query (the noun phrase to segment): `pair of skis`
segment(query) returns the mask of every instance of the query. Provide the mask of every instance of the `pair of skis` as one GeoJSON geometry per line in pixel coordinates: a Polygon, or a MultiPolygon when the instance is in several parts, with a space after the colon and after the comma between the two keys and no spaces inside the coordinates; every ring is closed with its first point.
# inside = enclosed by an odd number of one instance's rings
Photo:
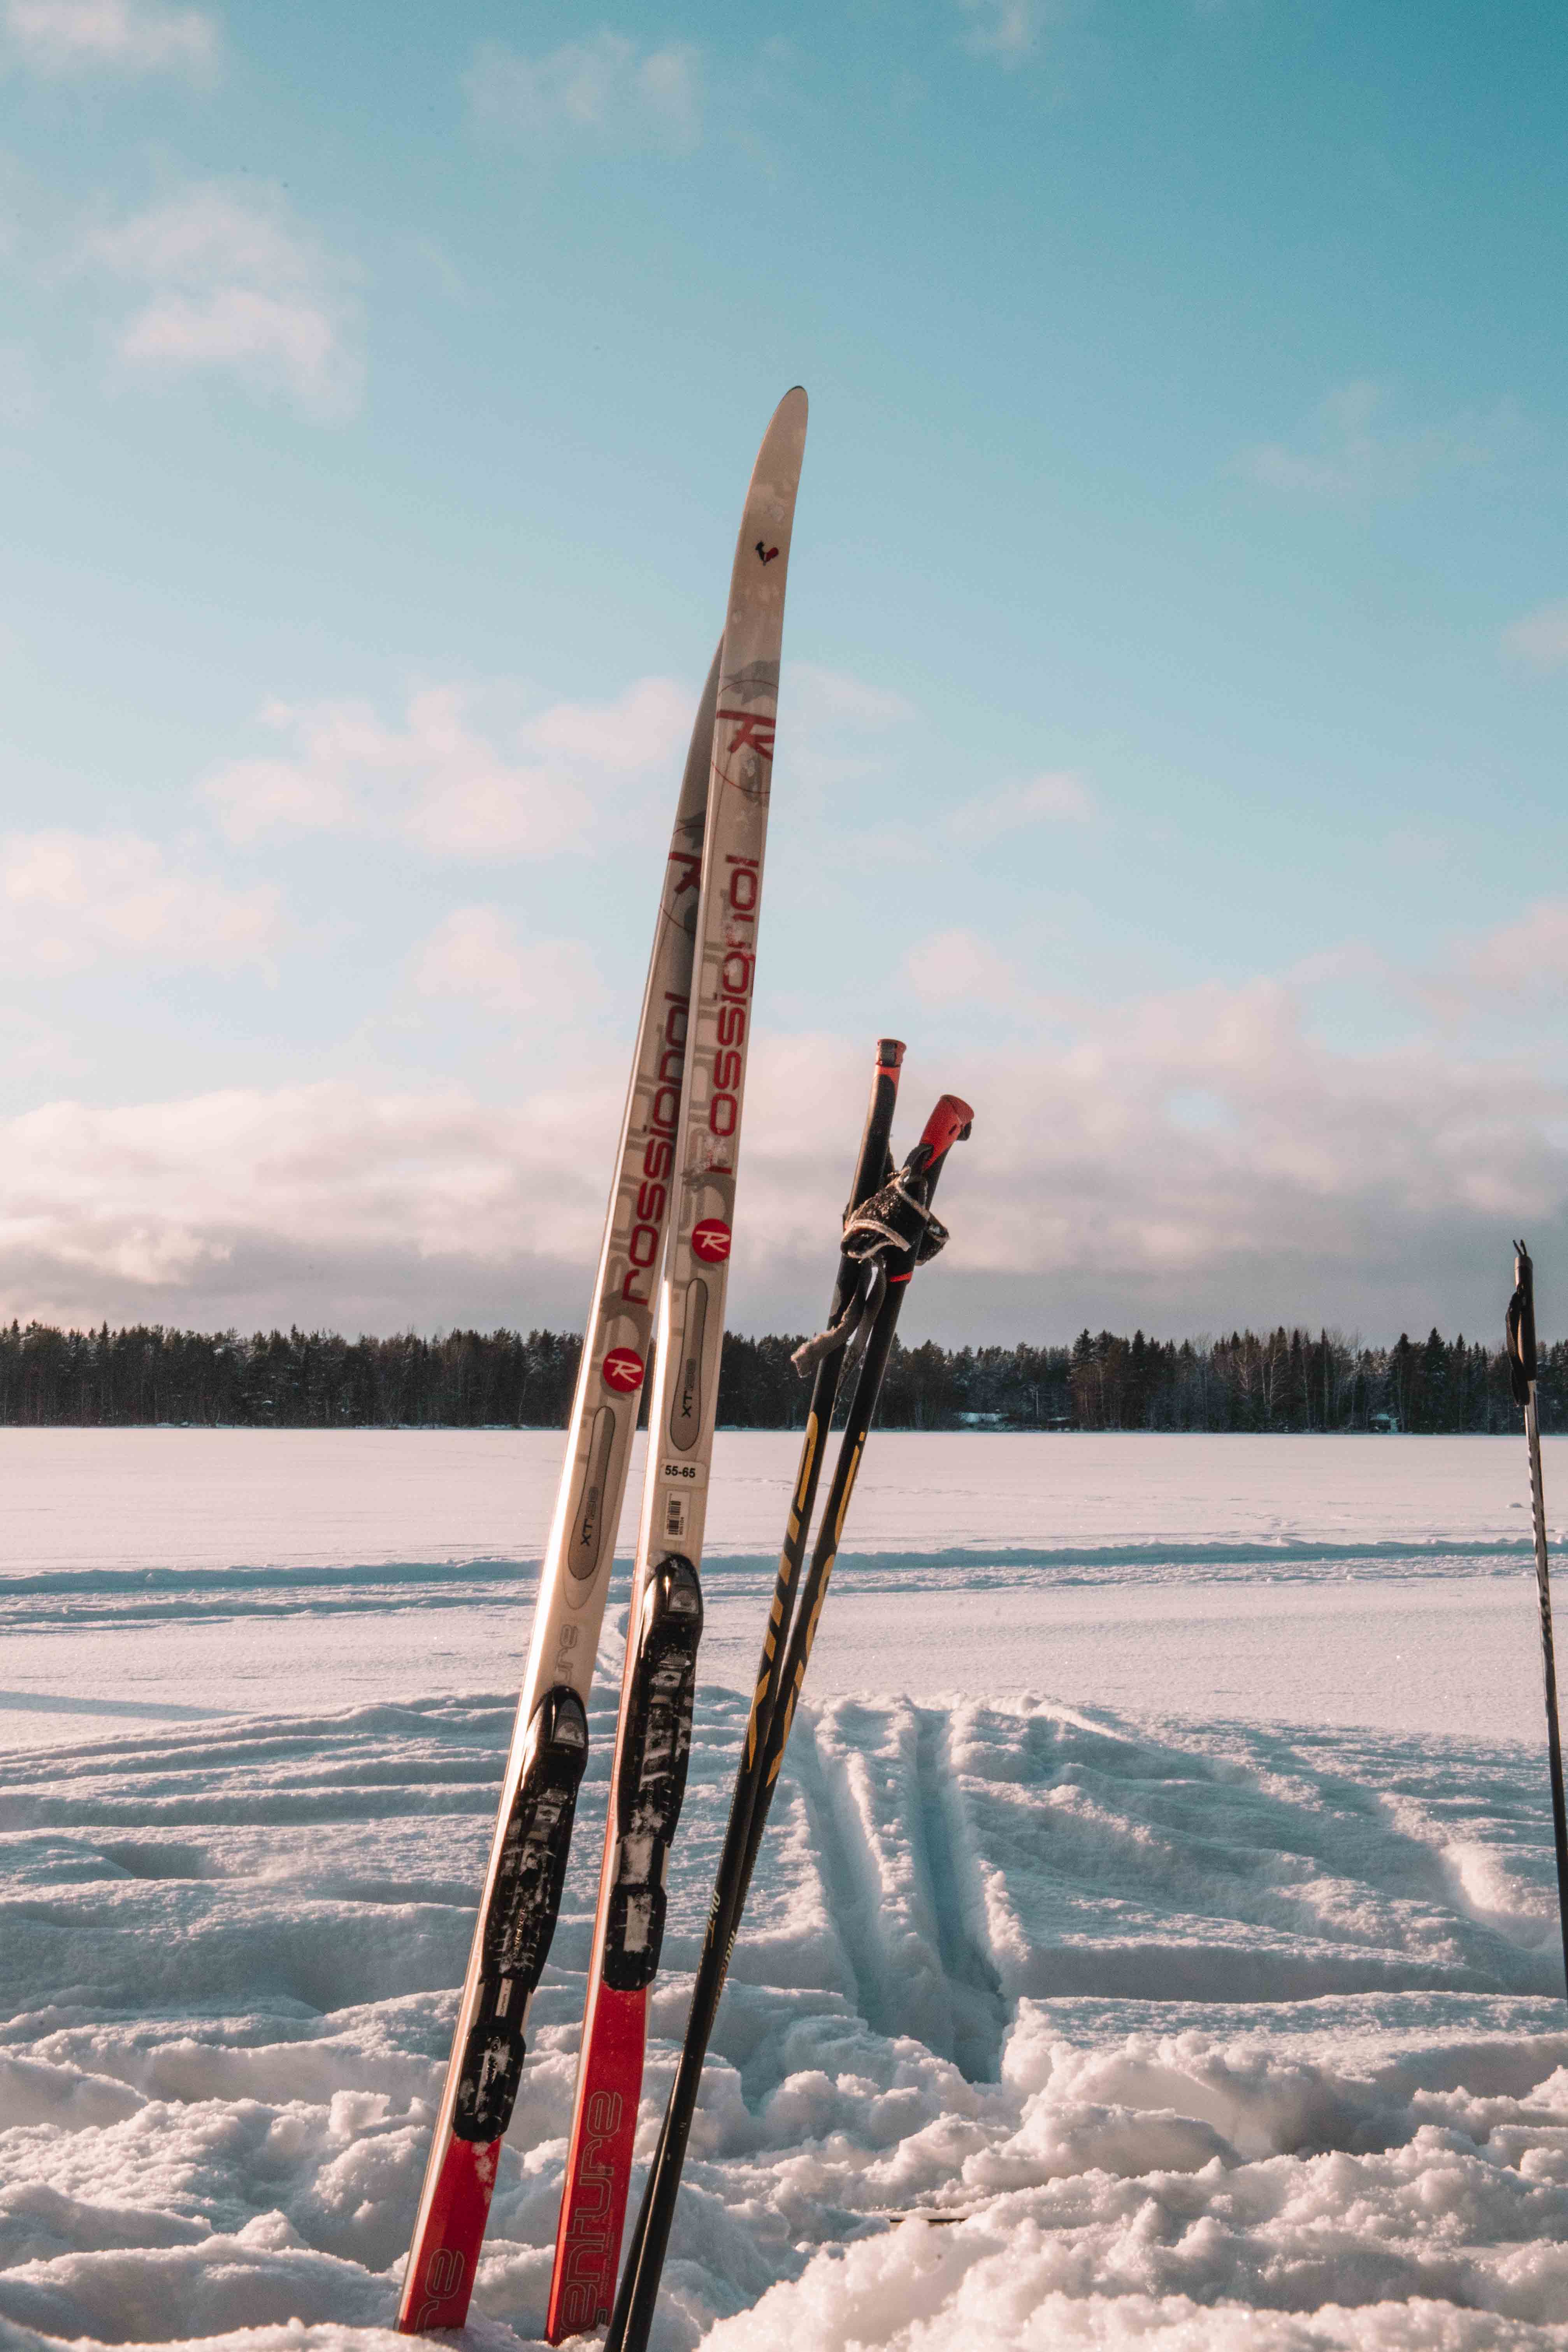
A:
{"type": "MultiPolygon", "coordinates": [[[[500,1802],[398,2315],[404,2334],[465,2324],[503,2138],[519,2092],[529,2011],[554,1934],[587,1742],[586,1715],[641,1390],[658,1326],[647,1475],[628,1615],[626,1663],[574,2140],[580,2183],[603,2188],[587,2122],[616,2109],[621,2205],[603,2246],[612,2284],[641,2077],[647,1997],[662,1939],[665,1867],[683,1792],[701,1601],[699,1585],[748,1051],[790,540],[805,432],[807,399],[797,386],[781,402],[761,446],[742,516],[722,637],[698,711],[667,865],[600,1263],[500,1802]]],[[[579,2325],[552,2291],[552,2326],[579,2325]]]]}

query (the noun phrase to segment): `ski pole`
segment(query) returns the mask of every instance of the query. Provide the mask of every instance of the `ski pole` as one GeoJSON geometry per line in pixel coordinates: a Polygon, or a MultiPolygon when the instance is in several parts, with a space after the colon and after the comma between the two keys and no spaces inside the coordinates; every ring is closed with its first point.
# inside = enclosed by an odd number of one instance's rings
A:
{"type": "MultiPolygon", "coordinates": [[[[734,1794],[731,1820],[716,1886],[723,1882],[732,1838],[743,1826],[737,1818],[743,1804],[748,1820],[756,1769],[781,1685],[796,1579],[805,1553],[831,1419],[845,1359],[844,1343],[822,1354],[816,1366],[798,1465],[734,1794]]],[[[846,1223],[887,1181],[892,1171],[890,1134],[905,1045],[900,1040],[879,1038],[867,1116],[846,1213],[846,1223]]],[[[837,1325],[852,1306],[863,1272],[858,1260],[841,1254],[829,1314],[829,1328],[837,1325]]]]}
{"type": "MultiPolygon", "coordinates": [[[[807,1576],[800,1591],[781,1663],[763,1655],[774,1701],[754,1750],[749,1739],[741,1774],[751,1782],[749,1801],[739,1780],[700,1959],[683,2048],[621,2280],[604,2352],[646,2352],[706,2054],[747,1893],[909,1280],[916,1265],[942,1246],[947,1234],[930,1214],[931,1200],[949,1149],[969,1134],[973,1113],[958,1097],[943,1096],[903,1171],[846,1222],[847,1244],[858,1233],[876,1245],[864,1253],[868,1275],[865,1303],[872,1317],[807,1576]],[[909,1261],[889,1274],[887,1259],[909,1261]]],[[[847,1330],[837,1341],[839,1354],[857,1336],[847,1330]]]]}
{"type": "Polygon", "coordinates": [[[1513,1399],[1522,1409],[1528,1446],[1543,1667],[1548,1752],[1565,1985],[1568,1990],[1568,1805],[1565,1801],[1560,1735],[1537,1398],[1537,1349],[1533,1295],[1533,1265],[1523,1240],[1515,1241],[1515,1287],[1507,1309],[1506,1334],[1513,1399]]]}

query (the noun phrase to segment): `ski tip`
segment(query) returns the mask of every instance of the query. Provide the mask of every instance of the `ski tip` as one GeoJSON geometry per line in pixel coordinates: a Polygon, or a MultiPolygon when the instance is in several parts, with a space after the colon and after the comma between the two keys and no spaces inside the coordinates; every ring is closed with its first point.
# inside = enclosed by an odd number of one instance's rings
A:
{"type": "Polygon", "coordinates": [[[885,1036],[877,1041],[876,1066],[880,1069],[900,1070],[907,1049],[904,1041],[885,1036]]]}

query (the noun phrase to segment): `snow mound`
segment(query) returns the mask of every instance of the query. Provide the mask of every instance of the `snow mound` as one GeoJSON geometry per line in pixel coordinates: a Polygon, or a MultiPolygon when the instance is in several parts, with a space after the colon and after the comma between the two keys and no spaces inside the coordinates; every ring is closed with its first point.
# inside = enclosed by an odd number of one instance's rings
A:
{"type": "MultiPolygon", "coordinates": [[[[1025,1696],[985,1703],[858,1696],[802,1713],[715,2040],[655,2337],[660,2352],[949,2347],[1431,2347],[1568,2346],[1568,2053],[1544,1789],[1516,1750],[1386,1734],[1153,1723],[1025,1696]]],[[[386,2352],[510,1723],[510,1701],[492,1696],[192,1722],[0,1760],[0,2341],[8,2347],[187,2344],[255,2352],[386,2352]]],[[[612,1717],[603,1683],[575,1856],[466,2341],[480,2352],[539,2341],[564,2154],[612,1717]]],[[[743,1697],[710,1688],[700,1704],[638,2147],[646,2157],[670,2076],[745,1711],[743,1697]]]]}

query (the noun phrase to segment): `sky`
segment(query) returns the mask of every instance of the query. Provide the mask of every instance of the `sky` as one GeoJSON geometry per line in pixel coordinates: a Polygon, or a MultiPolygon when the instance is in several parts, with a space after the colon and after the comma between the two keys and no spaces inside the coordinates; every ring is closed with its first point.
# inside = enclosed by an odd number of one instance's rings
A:
{"type": "Polygon", "coordinates": [[[668,824],[752,457],[777,397],[798,380],[813,404],[794,550],[730,1321],[752,1331],[820,1321],[875,1037],[904,1036],[909,1131],[944,1087],[977,1110],[942,1193],[952,1244],[910,1293],[908,1336],[1038,1344],[1100,1326],[1177,1337],[1279,1322],[1498,1338],[1518,1231],[1535,1250],[1542,1329],[1568,1329],[1568,818],[1563,760],[1568,702],[1568,19],[1559,6],[1375,8],[1332,0],[801,0],[793,10],[467,2],[461,9],[0,0],[0,1311],[27,1319],[393,1329],[578,1323],[586,1305],[668,824]]]}

